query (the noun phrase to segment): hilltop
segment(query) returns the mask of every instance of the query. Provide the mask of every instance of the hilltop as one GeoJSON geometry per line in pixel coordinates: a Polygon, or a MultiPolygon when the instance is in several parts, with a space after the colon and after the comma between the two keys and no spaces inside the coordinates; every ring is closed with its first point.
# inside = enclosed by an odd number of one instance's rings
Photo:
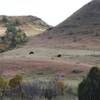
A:
{"type": "MultiPolygon", "coordinates": [[[[3,15],[1,16],[0,17],[0,28],[1,30],[0,31],[4,31],[2,33],[4,32],[5,28],[5,22],[2,22],[3,17],[6,17],[7,19],[12,21],[13,22],[17,23],[19,27],[23,30],[24,30],[27,35],[28,36],[32,36],[37,34],[49,28],[49,25],[44,22],[44,21],[39,18],[38,17],[29,15],[30,16],[7,16],[3,15]]],[[[0,34],[1,37],[3,35],[1,34],[0,34]]]]}
{"type": "MultiPolygon", "coordinates": [[[[50,26],[48,25],[43,21],[39,18],[34,16],[2,16],[4,15],[0,16],[0,50],[3,51],[7,48],[9,48],[9,44],[12,44],[8,42],[11,42],[12,38],[14,34],[14,31],[18,31],[16,34],[15,39],[16,37],[17,41],[21,43],[20,39],[22,39],[22,41],[27,41],[23,38],[31,38],[29,37],[34,36],[41,33],[49,28],[50,26]]],[[[17,42],[16,43],[17,45],[17,42]]]]}
{"type": "Polygon", "coordinates": [[[93,0],[81,8],[73,14],[68,18],[58,25],[52,29],[46,32],[43,33],[45,34],[42,34],[34,38],[30,43],[30,45],[32,44],[36,46],[41,46],[56,48],[68,48],[85,49],[96,49],[100,50],[100,19],[100,2],[97,2],[100,0],[93,0]],[[40,43],[39,41],[40,39],[40,43]],[[37,41],[39,42],[36,42],[37,41]]]}

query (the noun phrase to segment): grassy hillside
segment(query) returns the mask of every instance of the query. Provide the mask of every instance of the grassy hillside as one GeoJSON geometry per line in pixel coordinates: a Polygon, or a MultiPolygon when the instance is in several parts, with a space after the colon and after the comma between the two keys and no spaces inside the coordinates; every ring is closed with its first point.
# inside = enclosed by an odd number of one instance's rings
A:
{"type": "MultiPolygon", "coordinates": [[[[0,27],[1,42],[0,47],[3,49],[8,48],[8,46],[10,46],[5,43],[9,43],[7,39],[12,39],[12,34],[9,33],[15,33],[14,36],[14,41],[15,39],[18,44],[24,39],[22,33],[27,36],[29,41],[23,46],[21,45],[20,44],[21,48],[16,48],[0,54],[0,74],[8,80],[9,79],[16,75],[22,75],[24,80],[25,81],[27,86],[25,87],[24,88],[33,89],[33,91],[32,92],[28,92],[29,93],[26,97],[24,94],[25,99],[28,100],[27,97],[31,99],[30,100],[34,99],[37,100],[43,100],[48,98],[44,98],[44,94],[40,96],[43,91],[46,91],[47,87],[46,87],[49,80],[63,80],[63,82],[67,84],[66,85],[65,90],[66,88],[66,94],[62,96],[61,95],[57,95],[57,97],[52,99],[54,100],[77,100],[77,87],[84,77],[85,78],[91,67],[96,66],[100,67],[100,13],[100,4],[97,0],[93,0],[93,1],[89,3],[80,9],[65,21],[53,28],[50,27],[44,22],[40,19],[35,17],[29,16],[12,16],[14,17],[1,16],[0,27]],[[34,81],[35,83],[36,81],[35,86],[38,85],[39,89],[37,93],[39,92],[39,93],[38,97],[37,94],[33,97],[34,88],[34,81]],[[11,21],[13,25],[9,25],[7,22],[11,21]],[[30,98],[30,94],[32,94],[32,99],[30,98]],[[6,41],[2,43],[2,40],[4,40],[6,41]],[[43,86],[42,90],[39,88],[43,86]],[[7,36],[5,40],[4,36],[7,36]],[[39,80],[39,85],[37,84],[38,82],[39,80]]],[[[18,97],[18,95],[20,96],[19,92],[15,92],[14,97],[14,98],[12,93],[10,97],[7,98],[8,99],[9,98],[9,100],[15,98],[19,100],[22,99],[18,97]]],[[[48,86],[54,90],[56,86],[53,85],[54,87],[48,86]]],[[[50,85],[52,85],[51,81],[50,85]]],[[[9,41],[12,43],[14,42],[9,41]]],[[[50,92],[49,95],[51,94],[50,92]]]]}
{"type": "Polygon", "coordinates": [[[34,36],[41,33],[49,28],[49,24],[48,26],[45,22],[38,18],[34,16],[0,16],[0,50],[1,52],[4,51],[9,48],[9,43],[10,45],[9,41],[10,43],[12,39],[12,35],[13,37],[15,31],[16,35],[15,37],[16,43],[14,44],[22,44],[20,43],[26,41],[25,37],[26,39],[27,37],[27,39],[31,37],[32,36],[34,36]]]}

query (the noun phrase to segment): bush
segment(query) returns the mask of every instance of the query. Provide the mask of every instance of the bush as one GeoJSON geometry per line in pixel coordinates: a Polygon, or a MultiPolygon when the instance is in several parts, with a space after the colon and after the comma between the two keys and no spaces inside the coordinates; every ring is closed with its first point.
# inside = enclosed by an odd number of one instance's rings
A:
{"type": "Polygon", "coordinates": [[[3,16],[2,18],[2,22],[7,23],[8,21],[8,20],[7,16],[3,16]]]}
{"type": "Polygon", "coordinates": [[[79,100],[100,100],[100,93],[99,95],[100,91],[100,69],[96,67],[95,67],[91,68],[91,69],[89,73],[86,78],[87,79],[85,79],[79,84],[78,91],[78,96],[79,100]]]}
{"type": "Polygon", "coordinates": [[[58,80],[57,83],[58,90],[59,90],[61,95],[64,95],[65,93],[65,82],[61,80],[58,80]]]}
{"type": "Polygon", "coordinates": [[[15,26],[17,26],[21,25],[20,21],[17,19],[13,22],[15,26]]]}
{"type": "Polygon", "coordinates": [[[15,75],[9,82],[9,86],[12,88],[16,88],[16,87],[21,85],[22,79],[23,79],[21,75],[15,75]]]}
{"type": "Polygon", "coordinates": [[[15,23],[10,22],[6,24],[7,30],[7,36],[6,37],[8,41],[11,41],[9,42],[10,48],[12,48],[16,47],[17,44],[21,44],[25,42],[27,42],[28,39],[26,35],[21,29],[17,29],[15,25],[13,24],[15,23]]]}
{"type": "Polygon", "coordinates": [[[8,34],[10,32],[12,32],[14,34],[16,34],[17,30],[13,23],[11,22],[8,22],[6,25],[8,34]]]}
{"type": "Polygon", "coordinates": [[[48,98],[46,99],[51,100],[53,98],[53,94],[51,93],[53,93],[52,89],[46,89],[44,94],[45,98],[48,98]]]}
{"type": "Polygon", "coordinates": [[[15,39],[16,44],[21,44],[27,42],[28,39],[25,33],[21,31],[22,32],[17,32],[15,39]]]}
{"type": "Polygon", "coordinates": [[[7,82],[4,78],[4,77],[0,75],[0,88],[5,88],[7,86],[7,82]]]}
{"type": "Polygon", "coordinates": [[[7,88],[8,84],[7,80],[5,80],[3,76],[0,75],[0,100],[3,100],[3,98],[5,95],[5,89],[7,88]]]}
{"type": "Polygon", "coordinates": [[[79,74],[83,72],[82,70],[78,69],[74,69],[73,71],[72,69],[72,73],[79,74]]]}

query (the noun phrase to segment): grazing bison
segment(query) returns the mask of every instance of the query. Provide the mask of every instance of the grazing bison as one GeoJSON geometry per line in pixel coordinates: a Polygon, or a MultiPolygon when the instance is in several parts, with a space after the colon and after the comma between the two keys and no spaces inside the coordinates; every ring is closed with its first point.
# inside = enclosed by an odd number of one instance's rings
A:
{"type": "Polygon", "coordinates": [[[31,55],[35,53],[32,51],[28,53],[30,54],[28,55],[31,55]]]}

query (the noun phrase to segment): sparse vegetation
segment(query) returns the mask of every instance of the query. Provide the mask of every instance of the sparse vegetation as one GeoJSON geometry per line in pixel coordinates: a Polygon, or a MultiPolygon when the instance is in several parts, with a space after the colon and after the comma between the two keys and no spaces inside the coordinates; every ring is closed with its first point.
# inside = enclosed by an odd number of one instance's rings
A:
{"type": "Polygon", "coordinates": [[[2,22],[7,23],[8,21],[8,20],[7,16],[2,16],[2,22]]]}
{"type": "Polygon", "coordinates": [[[76,69],[72,70],[72,73],[77,74],[79,74],[83,72],[83,71],[79,69],[76,69]]]}
{"type": "Polygon", "coordinates": [[[64,81],[60,80],[47,80],[49,81],[45,80],[47,81],[43,80],[33,80],[30,82],[23,82],[23,77],[20,75],[16,75],[8,81],[7,79],[2,76],[0,76],[0,100],[7,100],[5,99],[9,100],[7,99],[12,100],[34,100],[34,98],[42,99],[42,98],[50,100],[57,98],[60,96],[63,98],[63,97],[67,95],[66,92],[66,86],[64,81]]]}
{"type": "Polygon", "coordinates": [[[54,37],[50,36],[49,35],[48,39],[52,39],[54,37]]]}
{"type": "Polygon", "coordinates": [[[29,37],[33,35],[34,35],[34,31],[36,35],[37,34],[42,32],[43,31],[44,31],[49,28],[49,25],[48,25],[40,19],[34,16],[4,16],[6,15],[0,17],[0,33],[1,31],[0,36],[0,45],[3,44],[7,45],[7,48],[3,48],[5,49],[3,51],[1,46],[0,51],[2,52],[13,49],[16,47],[20,47],[25,44],[28,40],[29,37]]]}
{"type": "Polygon", "coordinates": [[[27,42],[28,39],[26,35],[21,29],[16,29],[18,28],[14,25],[16,24],[10,21],[9,20],[7,24],[6,22],[7,32],[6,30],[7,35],[3,38],[3,42],[4,42],[9,45],[10,48],[15,48],[16,46],[24,43],[27,42]]]}
{"type": "Polygon", "coordinates": [[[21,25],[21,22],[17,19],[13,22],[15,26],[17,26],[21,25]]]}
{"type": "Polygon", "coordinates": [[[18,87],[16,86],[20,86],[22,81],[22,76],[20,75],[16,75],[9,81],[9,85],[12,89],[18,87]]]}
{"type": "Polygon", "coordinates": [[[64,95],[65,93],[65,86],[66,88],[65,83],[63,80],[58,80],[57,83],[58,90],[59,90],[61,95],[64,95]]]}
{"type": "Polygon", "coordinates": [[[7,84],[8,84],[7,80],[5,80],[3,76],[0,75],[0,100],[4,100],[3,99],[5,95],[5,89],[7,88],[7,84]]]}

